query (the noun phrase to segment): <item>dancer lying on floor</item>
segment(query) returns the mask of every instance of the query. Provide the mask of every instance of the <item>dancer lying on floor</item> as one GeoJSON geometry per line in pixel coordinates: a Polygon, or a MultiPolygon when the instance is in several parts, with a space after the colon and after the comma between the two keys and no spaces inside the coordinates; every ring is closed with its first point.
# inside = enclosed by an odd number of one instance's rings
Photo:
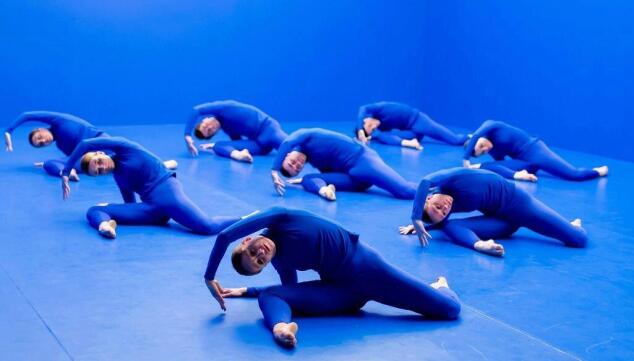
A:
{"type": "Polygon", "coordinates": [[[279,122],[254,106],[231,100],[225,100],[201,104],[194,107],[185,128],[185,142],[192,155],[197,156],[198,152],[194,141],[191,136],[192,131],[198,139],[211,139],[221,128],[230,137],[231,141],[220,141],[215,143],[201,144],[201,150],[212,151],[219,156],[250,163],[253,161],[252,155],[265,155],[278,148],[287,135],[281,128],[279,122]]]}
{"type": "Polygon", "coordinates": [[[433,120],[426,114],[417,109],[401,103],[384,101],[362,106],[359,110],[358,121],[355,133],[358,139],[364,143],[371,139],[390,145],[398,145],[422,150],[421,142],[424,136],[452,145],[463,145],[468,139],[468,135],[455,133],[433,120]]]}
{"type": "Polygon", "coordinates": [[[608,175],[608,166],[602,166],[591,169],[581,168],[576,168],[551,150],[543,141],[528,135],[525,131],[500,121],[486,120],[476,131],[466,145],[463,163],[464,167],[488,169],[495,172],[509,179],[536,181],[537,177],[533,174],[538,170],[543,170],[557,177],[574,181],[582,181],[608,175]],[[477,157],[487,153],[496,160],[492,162],[487,162],[480,164],[471,164],[469,159],[473,156],[477,157]],[[511,159],[504,160],[508,155],[511,159]]]}
{"type": "Polygon", "coordinates": [[[422,246],[426,246],[430,237],[426,230],[425,223],[433,225],[426,229],[440,229],[455,243],[461,246],[471,248],[477,251],[498,256],[504,256],[504,248],[493,239],[508,238],[522,226],[542,235],[556,239],[570,247],[585,247],[588,238],[579,218],[570,222],[530,194],[491,171],[461,168],[452,168],[429,174],[420,182],[412,210],[412,225],[400,227],[400,234],[417,233],[422,246]],[[459,219],[449,219],[450,213],[480,211],[483,215],[459,219]]]}
{"type": "MultiPolygon", "coordinates": [[[[68,157],[82,140],[99,137],[108,137],[109,135],[86,121],[85,120],[71,114],[47,111],[33,111],[23,113],[11,126],[7,128],[5,134],[6,150],[12,153],[13,149],[11,134],[18,126],[28,122],[37,122],[48,124],[50,128],[37,128],[31,131],[29,135],[29,141],[31,145],[38,148],[47,146],[54,142],[59,150],[63,152],[67,157],[49,160],[35,164],[36,166],[41,167],[51,176],[60,177],[63,169],[68,157]]],[[[69,179],[73,181],[79,181],[79,177],[77,173],[78,169],[74,165],[69,175],[69,179]]],[[[165,161],[166,166],[171,169],[176,168],[177,164],[175,160],[165,161]]]]}
{"type": "Polygon", "coordinates": [[[115,238],[117,224],[132,225],[165,225],[171,219],[198,234],[213,235],[240,219],[236,217],[209,217],[186,196],[174,172],[168,170],[160,159],[138,144],[121,137],[110,137],[106,138],[95,138],[82,141],[70,156],[62,173],[62,184],[64,200],[68,198],[70,191],[68,179],[72,165],[81,159],[82,171],[93,176],[112,173],[125,203],[121,204],[104,204],[91,207],[87,212],[87,218],[91,226],[99,231],[101,235],[107,238],[115,238]],[[136,193],[140,196],[141,202],[137,202],[136,193]]]}
{"type": "Polygon", "coordinates": [[[280,147],[272,168],[272,179],[277,192],[282,196],[285,191],[285,183],[278,173],[288,177],[294,177],[300,173],[306,162],[318,169],[321,173],[309,174],[301,178],[293,179],[289,183],[300,183],[306,191],[319,195],[328,200],[334,201],[336,197],[336,190],[342,191],[359,192],[365,191],[373,185],[390,192],[394,197],[402,199],[413,199],[416,191],[415,184],[404,179],[393,169],[386,164],[375,151],[342,134],[318,128],[296,130],[284,141],[280,147]]]}
{"type": "Polygon", "coordinates": [[[455,319],[460,311],[460,304],[456,295],[448,286],[445,278],[441,277],[430,286],[387,262],[373,249],[359,240],[359,236],[350,232],[336,223],[306,211],[274,207],[253,214],[224,230],[217,236],[204,277],[208,288],[223,310],[227,310],[224,297],[257,297],[266,323],[279,343],[291,347],[296,345],[297,324],[292,321],[292,315],[331,315],[357,311],[371,300],[395,307],[412,311],[433,319],[455,319]],[[231,257],[234,268],[242,275],[255,275],[272,262],[282,282],[280,286],[224,289],[215,278],[218,267],[230,243],[264,229],[260,235],[246,238],[236,246],[231,257]],[[298,283],[296,271],[313,270],[319,274],[320,280],[298,283]]]}

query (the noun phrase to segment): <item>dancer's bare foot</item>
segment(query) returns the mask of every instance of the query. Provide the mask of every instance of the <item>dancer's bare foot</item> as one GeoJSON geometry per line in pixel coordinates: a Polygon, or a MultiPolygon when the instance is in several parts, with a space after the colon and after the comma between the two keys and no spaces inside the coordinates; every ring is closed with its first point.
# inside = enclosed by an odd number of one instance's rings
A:
{"type": "Polygon", "coordinates": [[[436,282],[433,283],[429,285],[435,289],[439,289],[437,288],[444,287],[449,288],[449,286],[447,280],[444,276],[439,276],[436,282]]]}
{"type": "Polygon", "coordinates": [[[292,178],[287,180],[288,183],[291,184],[301,184],[302,180],[303,182],[303,177],[298,177],[296,178],[292,178]]]}
{"type": "Polygon", "coordinates": [[[76,170],[74,168],[70,170],[69,176],[69,180],[72,181],[78,182],[79,181],[79,177],[76,170]]]}
{"type": "Polygon", "coordinates": [[[100,235],[106,238],[112,239],[116,238],[116,230],[117,224],[115,220],[108,220],[110,221],[105,221],[100,223],[99,227],[99,231],[98,229],[100,235]]]}
{"type": "Polygon", "coordinates": [[[490,239],[486,241],[482,240],[478,241],[474,244],[474,248],[478,251],[484,253],[500,257],[504,256],[505,253],[504,248],[501,244],[496,243],[493,239],[490,239]]]}
{"type": "Polygon", "coordinates": [[[233,150],[230,155],[233,160],[249,163],[253,163],[253,158],[248,149],[244,149],[240,151],[236,150],[233,150]]]}
{"type": "Polygon", "coordinates": [[[171,170],[177,169],[178,165],[177,161],[175,160],[167,160],[162,163],[166,166],[165,167],[171,170]]]}
{"type": "Polygon", "coordinates": [[[514,179],[516,180],[533,182],[533,183],[537,182],[538,179],[536,175],[528,172],[528,171],[524,169],[525,170],[521,170],[514,173],[514,179]]]}
{"type": "Polygon", "coordinates": [[[406,226],[400,226],[399,228],[399,232],[402,236],[403,235],[415,234],[416,232],[414,225],[408,225],[406,226]]]}
{"type": "Polygon", "coordinates": [[[577,218],[570,222],[571,224],[572,225],[576,227],[582,227],[582,220],[579,218],[577,218]]]}
{"type": "Polygon", "coordinates": [[[418,139],[414,138],[409,140],[407,139],[405,139],[401,141],[401,145],[404,147],[407,147],[419,150],[422,150],[423,148],[421,144],[419,143],[418,139]]]}
{"type": "Polygon", "coordinates": [[[603,177],[608,175],[608,170],[609,172],[608,166],[600,166],[592,169],[599,173],[599,176],[603,177]]]}
{"type": "Polygon", "coordinates": [[[319,194],[320,196],[330,201],[336,201],[336,189],[334,185],[335,184],[330,184],[321,188],[320,187],[319,194]]]}
{"type": "Polygon", "coordinates": [[[298,325],[294,322],[287,323],[281,322],[274,325],[273,332],[275,340],[282,345],[286,347],[296,347],[297,341],[296,334],[298,330],[298,325]]]}

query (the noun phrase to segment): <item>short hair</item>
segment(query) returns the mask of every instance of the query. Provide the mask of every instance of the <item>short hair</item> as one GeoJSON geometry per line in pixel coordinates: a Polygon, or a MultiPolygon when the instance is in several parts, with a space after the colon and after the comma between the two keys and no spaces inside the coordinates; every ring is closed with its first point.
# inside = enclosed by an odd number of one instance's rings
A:
{"type": "Polygon", "coordinates": [[[286,177],[289,178],[293,176],[283,167],[283,166],[282,164],[282,167],[280,169],[280,173],[286,177]]]}
{"type": "Polygon", "coordinates": [[[232,252],[231,261],[233,266],[236,271],[241,275],[248,276],[253,275],[258,273],[260,272],[255,272],[255,273],[248,271],[244,266],[242,262],[242,256],[244,252],[242,251],[240,247],[238,247],[232,252]]]}
{"type": "Polygon", "coordinates": [[[429,216],[426,210],[423,209],[422,217],[421,220],[426,224],[433,224],[433,222],[429,216]]]}
{"type": "Polygon", "coordinates": [[[87,152],[81,159],[80,163],[80,167],[83,173],[87,174],[91,174],[89,172],[89,168],[90,162],[95,155],[95,152],[87,152]]]}
{"type": "Polygon", "coordinates": [[[212,138],[213,135],[209,136],[205,136],[201,130],[200,129],[201,126],[204,120],[210,118],[206,118],[202,120],[195,126],[194,134],[198,139],[205,140],[212,138]]]}

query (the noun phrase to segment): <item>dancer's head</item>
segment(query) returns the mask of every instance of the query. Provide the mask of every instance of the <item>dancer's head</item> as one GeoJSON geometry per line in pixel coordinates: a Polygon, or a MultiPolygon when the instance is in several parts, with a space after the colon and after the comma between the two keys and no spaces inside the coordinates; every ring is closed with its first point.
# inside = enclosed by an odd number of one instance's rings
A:
{"type": "Polygon", "coordinates": [[[36,128],[30,132],[29,137],[29,141],[32,146],[37,147],[43,147],[48,145],[52,143],[54,139],[53,135],[49,129],[43,128],[36,128]]]}
{"type": "Polygon", "coordinates": [[[487,153],[493,148],[493,144],[491,141],[484,137],[480,137],[477,141],[474,150],[474,154],[476,157],[487,153]]]}
{"type": "Polygon", "coordinates": [[[300,173],[306,163],[307,157],[305,154],[299,151],[290,151],[286,156],[283,161],[282,165],[281,172],[285,177],[293,177],[300,173]]]}
{"type": "Polygon", "coordinates": [[[80,164],[83,172],[92,176],[105,175],[109,174],[114,170],[115,166],[113,159],[102,151],[97,151],[95,152],[89,152],[84,155],[81,160],[80,164]]]}
{"type": "Polygon", "coordinates": [[[379,127],[381,123],[380,120],[379,120],[375,118],[369,117],[364,119],[363,124],[363,129],[366,136],[369,137],[373,132],[375,130],[379,127]]]}
{"type": "Polygon", "coordinates": [[[453,197],[443,194],[435,194],[427,196],[424,208],[423,217],[423,221],[434,224],[438,223],[444,220],[449,214],[451,210],[453,202],[453,197]]]}
{"type": "Polygon", "coordinates": [[[197,138],[202,139],[210,139],[214,135],[220,130],[221,126],[220,122],[214,117],[206,117],[199,122],[195,127],[194,133],[197,138]]]}
{"type": "Polygon", "coordinates": [[[252,238],[250,237],[245,238],[234,250],[231,258],[233,266],[238,273],[242,275],[254,275],[259,273],[271,260],[275,256],[276,250],[276,246],[272,239],[259,235],[252,238]]]}

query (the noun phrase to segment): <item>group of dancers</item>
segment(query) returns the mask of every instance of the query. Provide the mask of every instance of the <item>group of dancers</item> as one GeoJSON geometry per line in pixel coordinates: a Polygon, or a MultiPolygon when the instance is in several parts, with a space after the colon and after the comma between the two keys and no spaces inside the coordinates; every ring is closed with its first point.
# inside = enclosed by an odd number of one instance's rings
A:
{"type": "MultiPolygon", "coordinates": [[[[195,106],[185,126],[184,138],[187,149],[195,157],[202,151],[241,162],[254,163],[254,157],[277,150],[271,169],[272,184],[279,195],[284,195],[287,183],[300,185],[305,190],[329,201],[336,201],[338,192],[363,192],[375,185],[399,199],[412,200],[411,224],[398,228],[401,234],[416,234],[422,246],[428,246],[430,230],[440,230],[457,244],[489,255],[504,256],[504,247],[495,240],[509,237],[522,226],[555,239],[570,247],[584,247],[588,240],[580,219],[570,221],[515,184],[512,180],[536,182],[538,170],[563,179],[581,181],[608,175],[607,165],[590,169],[575,167],[556,154],[541,140],[518,128],[500,121],[486,121],[471,134],[457,134],[417,109],[397,102],[380,102],[361,106],[352,137],[322,128],[305,128],[287,135],[278,121],[254,106],[226,99],[195,106]],[[449,168],[424,176],[418,185],[405,179],[386,163],[368,144],[375,142],[421,150],[424,136],[452,145],[464,147],[463,167],[449,168]],[[192,135],[202,142],[211,140],[222,129],[231,140],[197,144],[192,135]],[[472,164],[471,159],[488,153],[495,161],[472,164]],[[455,219],[452,213],[479,211],[481,215],[455,219]],[[319,171],[299,176],[307,162],[319,171]]],[[[70,181],[78,182],[80,173],[95,176],[113,174],[124,203],[101,203],[89,208],[86,214],[88,222],[103,238],[116,238],[118,225],[165,225],[171,219],[197,234],[217,235],[204,276],[206,286],[224,311],[227,297],[256,297],[266,323],[278,343],[290,347],[296,346],[298,326],[292,319],[292,315],[328,315],[357,311],[369,300],[412,311],[432,319],[454,319],[460,314],[460,302],[443,276],[429,285],[386,261],[357,235],[333,221],[306,211],[275,207],[242,216],[210,216],[200,209],[185,193],[175,173],[176,160],[163,161],[141,145],[123,137],[110,135],[86,121],[71,114],[45,111],[24,112],[5,132],[6,151],[13,151],[12,132],[25,122],[41,122],[50,127],[31,130],[27,139],[34,148],[55,144],[66,157],[35,164],[52,176],[61,178],[64,200],[71,195],[70,181]],[[280,277],[281,285],[262,288],[224,288],[216,278],[216,272],[229,244],[240,240],[231,255],[232,265],[240,275],[256,275],[271,262],[280,277]],[[319,280],[298,283],[296,271],[313,270],[319,274],[319,280]]]]}

